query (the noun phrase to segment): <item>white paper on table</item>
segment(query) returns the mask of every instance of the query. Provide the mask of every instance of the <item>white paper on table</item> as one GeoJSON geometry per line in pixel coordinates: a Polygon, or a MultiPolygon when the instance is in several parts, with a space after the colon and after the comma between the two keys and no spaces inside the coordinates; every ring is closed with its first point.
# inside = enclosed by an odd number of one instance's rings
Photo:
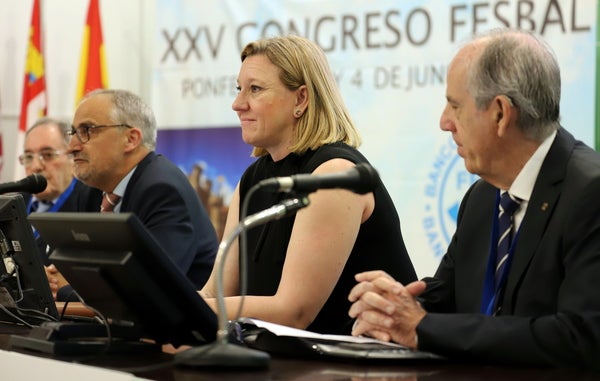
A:
{"type": "Polygon", "coordinates": [[[242,318],[238,321],[242,323],[248,323],[267,330],[272,333],[278,336],[284,336],[331,341],[351,343],[375,343],[392,347],[402,348],[406,348],[406,347],[396,343],[387,342],[368,337],[345,335],[321,334],[305,330],[295,328],[251,318],[242,318]]]}

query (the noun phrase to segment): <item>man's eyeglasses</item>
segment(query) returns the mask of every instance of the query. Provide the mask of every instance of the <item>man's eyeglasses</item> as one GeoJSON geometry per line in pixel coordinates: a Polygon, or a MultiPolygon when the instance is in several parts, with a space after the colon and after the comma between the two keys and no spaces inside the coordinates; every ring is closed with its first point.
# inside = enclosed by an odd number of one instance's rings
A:
{"type": "Polygon", "coordinates": [[[33,162],[35,158],[38,158],[42,163],[46,163],[50,162],[60,155],[67,152],[63,150],[44,149],[37,153],[29,152],[22,154],[18,157],[20,163],[25,166],[30,166],[33,162]]]}
{"type": "Polygon", "coordinates": [[[87,143],[90,139],[90,130],[98,128],[113,127],[121,127],[132,128],[132,126],[125,124],[100,125],[96,125],[84,123],[76,127],[72,126],[70,131],[67,132],[67,135],[71,136],[76,135],[81,143],[87,143]]]}

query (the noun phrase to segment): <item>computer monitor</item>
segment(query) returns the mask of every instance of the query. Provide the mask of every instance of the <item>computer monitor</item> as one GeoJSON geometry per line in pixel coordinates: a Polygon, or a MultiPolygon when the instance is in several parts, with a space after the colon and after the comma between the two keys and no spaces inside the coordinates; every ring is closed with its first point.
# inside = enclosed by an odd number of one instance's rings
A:
{"type": "Polygon", "coordinates": [[[22,195],[17,193],[0,195],[0,253],[1,257],[0,266],[0,321],[4,321],[28,325],[36,325],[42,322],[57,320],[58,314],[44,269],[41,256],[37,247],[31,226],[27,220],[25,204],[22,195]]]}
{"type": "Polygon", "coordinates": [[[192,283],[174,263],[134,214],[128,213],[33,213],[28,219],[53,249],[49,259],[64,276],[86,303],[113,321],[136,325],[143,331],[144,336],[159,343],[186,344],[200,344],[215,341],[217,327],[216,315],[200,296],[192,283]]]}

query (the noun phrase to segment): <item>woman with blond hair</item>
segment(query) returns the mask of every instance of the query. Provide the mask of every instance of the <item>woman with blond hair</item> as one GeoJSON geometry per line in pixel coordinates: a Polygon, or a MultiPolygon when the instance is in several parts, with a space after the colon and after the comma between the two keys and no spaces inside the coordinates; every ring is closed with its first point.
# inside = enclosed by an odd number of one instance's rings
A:
{"type": "MultiPolygon", "coordinates": [[[[362,195],[343,189],[321,189],[309,195],[310,205],[290,216],[247,231],[248,275],[247,292],[240,315],[322,333],[350,333],[351,320],[347,314],[350,304],[346,297],[355,283],[354,274],[370,269],[385,269],[403,283],[409,283],[417,278],[403,241],[398,216],[391,199],[380,180],[372,192],[362,195]]],[[[246,45],[241,54],[242,63],[238,78],[238,94],[232,105],[240,120],[243,140],[254,147],[253,153],[258,159],[244,173],[231,201],[225,232],[226,238],[240,221],[240,203],[256,183],[268,178],[307,174],[321,175],[345,171],[368,160],[356,149],[362,141],[345,106],[323,51],[313,42],[299,36],[284,36],[259,40],[246,45]]],[[[240,269],[239,246],[235,242],[226,258],[224,269],[225,303],[230,320],[235,318],[240,306],[240,269]]],[[[248,215],[263,210],[290,196],[259,189],[250,199],[248,215]]],[[[201,295],[214,307],[216,266],[201,295]]]]}

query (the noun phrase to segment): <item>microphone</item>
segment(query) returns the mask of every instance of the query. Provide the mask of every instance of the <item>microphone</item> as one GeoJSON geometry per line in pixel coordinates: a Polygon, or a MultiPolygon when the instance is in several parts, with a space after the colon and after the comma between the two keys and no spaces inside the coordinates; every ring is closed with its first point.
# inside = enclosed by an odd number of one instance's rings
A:
{"type": "Polygon", "coordinates": [[[298,210],[309,205],[309,201],[307,197],[303,197],[301,198],[294,198],[285,200],[269,208],[249,216],[240,222],[240,228],[246,230],[272,220],[276,220],[293,214],[298,210]]]}
{"type": "Polygon", "coordinates": [[[35,194],[41,192],[45,190],[47,186],[47,181],[45,177],[40,174],[36,173],[15,182],[11,182],[0,184],[0,194],[3,194],[13,192],[25,192],[35,194]]]}
{"type": "Polygon", "coordinates": [[[343,172],[318,175],[310,174],[300,174],[287,177],[276,177],[263,180],[257,186],[279,192],[313,192],[319,189],[344,188],[359,194],[365,194],[374,190],[379,182],[379,176],[376,170],[370,165],[366,163],[359,163],[354,167],[343,172]]]}

